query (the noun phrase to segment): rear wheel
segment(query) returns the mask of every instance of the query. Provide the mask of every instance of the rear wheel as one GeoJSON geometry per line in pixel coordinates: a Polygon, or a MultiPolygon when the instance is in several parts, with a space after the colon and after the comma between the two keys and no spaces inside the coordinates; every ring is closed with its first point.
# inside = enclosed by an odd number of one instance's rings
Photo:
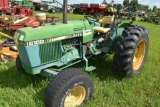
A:
{"type": "Polygon", "coordinates": [[[50,11],[50,12],[55,14],[55,9],[53,7],[50,11]]]}
{"type": "Polygon", "coordinates": [[[93,84],[92,80],[89,76],[89,75],[85,73],[80,70],[74,68],[70,68],[70,69],[63,71],[56,76],[51,82],[47,88],[46,93],[44,98],[44,102],[46,107],[73,107],[78,106],[82,104],[90,98],[93,92],[93,84]]]}
{"type": "Polygon", "coordinates": [[[77,9],[74,9],[73,13],[75,14],[79,13],[77,11],[77,9]]]}
{"type": "Polygon", "coordinates": [[[124,77],[132,77],[140,73],[141,70],[146,58],[148,51],[149,39],[147,30],[144,28],[139,26],[135,26],[133,27],[129,27],[123,31],[122,35],[117,42],[117,44],[115,48],[115,52],[113,60],[113,64],[115,69],[116,74],[117,74],[124,77]]]}

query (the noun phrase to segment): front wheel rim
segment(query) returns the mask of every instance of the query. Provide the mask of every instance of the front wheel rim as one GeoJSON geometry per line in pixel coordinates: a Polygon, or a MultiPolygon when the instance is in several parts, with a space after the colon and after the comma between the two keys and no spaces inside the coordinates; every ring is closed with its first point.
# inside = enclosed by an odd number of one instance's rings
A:
{"type": "Polygon", "coordinates": [[[139,69],[143,62],[143,61],[145,54],[146,44],[144,40],[141,40],[137,46],[134,54],[133,63],[133,68],[135,71],[139,69]]]}
{"type": "Polygon", "coordinates": [[[64,107],[73,107],[81,105],[81,104],[84,100],[86,95],[86,91],[84,87],[80,86],[76,86],[78,87],[74,87],[67,95],[64,101],[64,107]]]}

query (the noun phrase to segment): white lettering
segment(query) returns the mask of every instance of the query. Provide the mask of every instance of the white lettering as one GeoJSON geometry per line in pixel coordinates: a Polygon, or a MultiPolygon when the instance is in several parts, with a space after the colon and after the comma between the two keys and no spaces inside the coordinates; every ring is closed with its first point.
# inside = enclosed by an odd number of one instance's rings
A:
{"type": "Polygon", "coordinates": [[[24,45],[29,46],[42,44],[55,41],[59,40],[70,39],[71,38],[83,36],[83,34],[81,33],[75,33],[77,34],[66,35],[68,36],[63,36],[55,38],[51,38],[42,40],[31,41],[26,43],[24,43],[24,45]]]}
{"type": "Polygon", "coordinates": [[[34,44],[32,43],[34,42],[29,42],[29,44],[28,42],[29,46],[34,44]]]}

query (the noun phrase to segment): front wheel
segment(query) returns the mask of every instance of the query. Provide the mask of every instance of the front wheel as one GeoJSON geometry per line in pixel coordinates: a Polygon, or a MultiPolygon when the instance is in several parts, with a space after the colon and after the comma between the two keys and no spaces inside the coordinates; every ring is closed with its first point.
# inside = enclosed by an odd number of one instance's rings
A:
{"type": "Polygon", "coordinates": [[[22,68],[22,64],[19,54],[16,59],[16,67],[18,71],[18,72],[23,73],[25,73],[25,71],[23,67],[22,68]]]}
{"type": "Polygon", "coordinates": [[[90,98],[93,92],[93,84],[92,80],[89,76],[89,75],[82,71],[74,68],[70,68],[70,69],[63,71],[56,76],[51,82],[48,86],[45,94],[44,101],[46,107],[74,107],[78,106],[82,104],[90,98]]]}
{"type": "Polygon", "coordinates": [[[113,59],[113,63],[115,70],[116,74],[117,74],[124,77],[132,77],[140,73],[141,70],[146,58],[148,52],[149,40],[148,33],[146,29],[142,27],[138,26],[133,26],[135,27],[129,27],[124,30],[122,34],[122,35],[117,42],[117,44],[115,48],[114,58],[113,59]]]}

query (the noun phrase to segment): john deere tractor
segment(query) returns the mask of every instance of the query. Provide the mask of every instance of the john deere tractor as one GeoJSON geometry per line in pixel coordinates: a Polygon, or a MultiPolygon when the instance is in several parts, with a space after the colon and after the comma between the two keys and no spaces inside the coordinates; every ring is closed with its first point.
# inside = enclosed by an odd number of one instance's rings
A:
{"type": "MultiPolygon", "coordinates": [[[[148,51],[149,38],[147,30],[144,27],[132,25],[134,19],[129,23],[121,23],[122,20],[120,16],[116,19],[114,15],[110,16],[105,16],[99,20],[91,16],[85,16],[84,20],[67,21],[67,0],[64,0],[63,3],[63,22],[58,22],[54,21],[48,24],[41,24],[41,26],[27,27],[17,30],[14,36],[14,39],[18,49],[19,54],[16,60],[16,64],[18,71],[23,72],[29,73],[33,75],[38,74],[48,77],[52,77],[53,79],[47,87],[44,99],[44,103],[46,107],[73,107],[78,106],[82,104],[90,98],[93,92],[93,82],[90,76],[86,73],[76,68],[69,68],[69,67],[82,61],[86,62],[85,63],[85,71],[92,71],[97,68],[93,66],[89,66],[88,60],[94,56],[99,55],[103,53],[114,53],[113,62],[114,67],[117,75],[124,77],[132,77],[139,74],[145,61],[148,51]],[[101,25],[105,25],[105,27],[99,26],[101,25]]],[[[46,18],[45,14],[36,14],[37,19],[41,22],[46,18]]]]}

